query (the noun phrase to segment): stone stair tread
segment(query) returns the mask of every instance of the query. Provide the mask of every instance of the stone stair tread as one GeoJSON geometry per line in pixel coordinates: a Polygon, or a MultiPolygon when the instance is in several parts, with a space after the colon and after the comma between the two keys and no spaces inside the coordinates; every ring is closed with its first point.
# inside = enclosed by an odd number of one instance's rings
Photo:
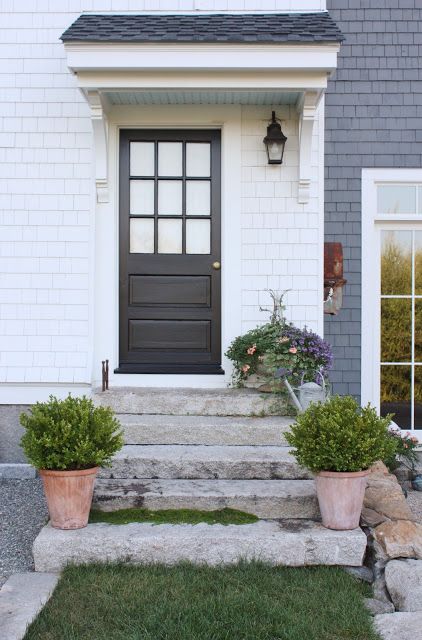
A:
{"type": "Polygon", "coordinates": [[[113,458],[112,467],[99,470],[99,477],[108,478],[174,478],[197,479],[280,479],[313,478],[309,471],[299,466],[287,447],[278,446],[176,445],[126,445],[113,458]]]}
{"type": "Polygon", "coordinates": [[[240,560],[260,560],[275,565],[303,566],[310,565],[338,565],[361,566],[366,548],[366,535],[359,529],[348,531],[335,531],[324,528],[321,524],[304,520],[281,521],[262,520],[256,523],[245,525],[181,525],[138,523],[125,525],[91,524],[82,529],[69,531],[55,529],[48,525],[41,530],[33,545],[33,552],[36,571],[60,571],[69,563],[82,564],[86,563],[123,561],[127,563],[138,564],[157,562],[170,565],[183,561],[213,565],[236,563],[240,560]]]}
{"type": "Polygon", "coordinates": [[[117,414],[116,416],[122,426],[124,433],[125,444],[176,444],[233,445],[286,445],[284,434],[295,420],[289,417],[281,416],[254,417],[236,416],[199,416],[139,414],[117,414]]]}
{"type": "Polygon", "coordinates": [[[172,480],[124,479],[116,480],[112,479],[104,480],[100,479],[96,481],[93,506],[104,511],[114,511],[118,509],[134,507],[142,507],[154,510],[167,509],[184,509],[211,510],[230,508],[248,512],[262,518],[295,518],[320,519],[318,504],[313,480],[188,480],[182,479],[172,480]]]}
{"type": "Polygon", "coordinates": [[[286,401],[279,397],[275,399],[273,394],[263,394],[254,389],[210,388],[199,389],[185,388],[162,388],[146,387],[142,388],[122,387],[117,387],[104,392],[94,390],[92,397],[95,404],[111,406],[117,414],[136,414],[211,415],[224,416],[279,415],[282,409],[288,414],[286,401]]]}
{"type": "Polygon", "coordinates": [[[293,496],[316,496],[314,480],[244,480],[174,479],[97,479],[95,487],[96,492],[104,491],[124,494],[137,493],[142,496],[147,493],[161,495],[183,495],[181,496],[201,495],[205,497],[232,496],[278,497],[287,498],[293,496]]]}

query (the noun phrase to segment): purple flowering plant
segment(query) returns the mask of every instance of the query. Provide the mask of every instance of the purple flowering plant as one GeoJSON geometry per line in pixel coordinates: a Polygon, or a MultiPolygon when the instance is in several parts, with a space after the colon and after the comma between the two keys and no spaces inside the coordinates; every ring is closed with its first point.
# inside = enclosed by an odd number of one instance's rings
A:
{"type": "Polygon", "coordinates": [[[331,347],[328,343],[318,335],[306,328],[302,329],[288,323],[283,319],[279,319],[275,322],[271,322],[258,327],[235,339],[230,346],[226,354],[229,359],[234,363],[234,379],[236,383],[240,384],[259,369],[264,370],[267,377],[273,378],[277,369],[283,369],[294,384],[298,385],[303,381],[315,381],[319,383],[326,378],[328,372],[332,366],[333,358],[331,347]]]}

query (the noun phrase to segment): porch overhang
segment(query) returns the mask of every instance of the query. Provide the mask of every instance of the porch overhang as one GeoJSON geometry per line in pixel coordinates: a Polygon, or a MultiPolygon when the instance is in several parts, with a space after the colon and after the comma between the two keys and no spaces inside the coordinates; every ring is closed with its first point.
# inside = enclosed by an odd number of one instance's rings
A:
{"type": "Polygon", "coordinates": [[[107,117],[110,110],[124,104],[296,104],[299,116],[299,144],[298,199],[300,203],[307,203],[310,195],[312,136],[318,105],[326,89],[329,76],[336,69],[341,35],[307,36],[309,41],[302,41],[297,33],[293,43],[283,34],[276,36],[282,40],[244,41],[237,35],[224,42],[139,41],[128,36],[132,23],[124,18],[125,30],[117,43],[115,34],[100,41],[85,31],[71,28],[62,36],[70,69],[75,75],[80,89],[90,105],[95,144],[97,199],[103,202],[108,200],[107,141],[108,134],[107,117]]]}

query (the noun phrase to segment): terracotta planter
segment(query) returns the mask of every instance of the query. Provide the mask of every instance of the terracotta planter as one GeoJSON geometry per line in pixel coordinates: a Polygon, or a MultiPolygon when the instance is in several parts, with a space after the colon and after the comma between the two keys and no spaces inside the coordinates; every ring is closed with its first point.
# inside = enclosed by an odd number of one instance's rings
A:
{"type": "Polygon", "coordinates": [[[370,470],[356,472],[337,472],[323,471],[316,475],[316,487],[323,525],[327,528],[338,530],[348,530],[357,528],[359,524],[366,484],[366,478],[370,470]]]}
{"type": "Polygon", "coordinates": [[[87,526],[92,501],[95,478],[99,467],[73,471],[40,470],[39,472],[42,478],[50,516],[51,525],[56,528],[63,529],[78,529],[87,526]]]}

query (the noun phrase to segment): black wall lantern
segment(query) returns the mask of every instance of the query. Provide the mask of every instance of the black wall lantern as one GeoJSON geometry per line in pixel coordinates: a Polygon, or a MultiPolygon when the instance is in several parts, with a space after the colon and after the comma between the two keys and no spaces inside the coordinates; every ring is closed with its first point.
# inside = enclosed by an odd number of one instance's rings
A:
{"type": "Polygon", "coordinates": [[[275,115],[275,111],[272,111],[272,120],[267,129],[267,135],[263,141],[267,149],[268,163],[271,164],[281,164],[283,160],[284,149],[287,138],[283,133],[280,125],[277,121],[275,115]]]}

